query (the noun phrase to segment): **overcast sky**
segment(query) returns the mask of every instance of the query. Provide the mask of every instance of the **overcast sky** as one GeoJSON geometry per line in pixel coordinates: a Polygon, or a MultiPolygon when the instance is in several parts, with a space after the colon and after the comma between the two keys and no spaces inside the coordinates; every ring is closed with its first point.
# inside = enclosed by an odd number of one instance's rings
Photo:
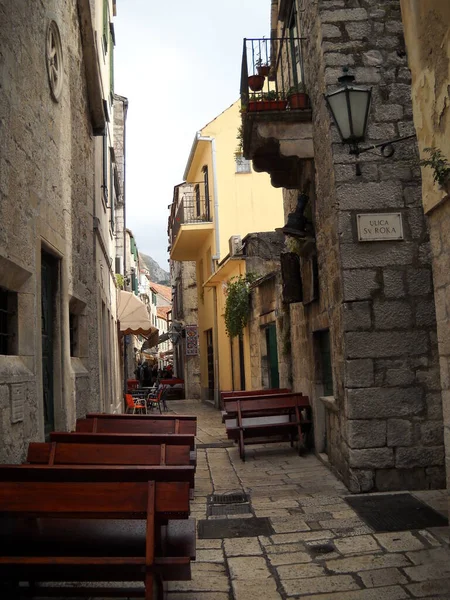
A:
{"type": "Polygon", "coordinates": [[[118,0],[117,15],[114,22],[116,37],[115,60],[115,92],[129,99],[127,126],[127,163],[126,180],[127,226],[134,232],[139,250],[152,256],[164,269],[168,270],[167,237],[168,206],[172,199],[173,187],[181,181],[195,133],[237,99],[239,95],[242,42],[244,37],[270,37],[270,0],[118,0]]]}

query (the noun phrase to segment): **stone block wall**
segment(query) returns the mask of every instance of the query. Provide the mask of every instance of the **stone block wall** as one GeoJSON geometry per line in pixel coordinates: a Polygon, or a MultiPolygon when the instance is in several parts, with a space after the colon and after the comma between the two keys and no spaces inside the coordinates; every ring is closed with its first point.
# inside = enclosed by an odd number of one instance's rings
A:
{"type": "Polygon", "coordinates": [[[394,158],[386,159],[377,152],[368,152],[360,156],[362,176],[355,176],[355,158],[341,142],[322,95],[336,89],[343,65],[349,65],[359,84],[373,86],[373,100],[369,118],[367,145],[413,133],[410,74],[407,66],[399,2],[395,0],[320,0],[300,7],[300,29],[306,39],[305,58],[305,78],[313,109],[313,133],[315,161],[314,210],[320,285],[320,301],[307,306],[291,305],[291,319],[294,387],[311,394],[317,406],[316,371],[313,354],[314,331],[330,327],[335,406],[327,415],[327,450],[330,461],[352,491],[442,487],[444,480],[444,453],[438,353],[432,284],[429,236],[421,204],[421,183],[416,144],[410,140],[397,144],[394,158]],[[403,220],[404,240],[396,242],[357,242],[356,214],[400,212],[403,220]]]}
{"type": "Polygon", "coordinates": [[[0,65],[3,97],[0,102],[0,286],[17,293],[18,305],[15,355],[0,357],[0,440],[0,462],[18,462],[24,460],[28,442],[43,440],[42,366],[41,361],[41,251],[45,250],[57,258],[59,264],[55,298],[55,349],[54,362],[55,400],[55,426],[63,430],[74,425],[77,398],[98,399],[98,336],[96,322],[95,282],[93,258],[93,219],[94,153],[86,90],[85,71],[76,3],[65,1],[48,3],[13,3],[0,0],[0,65]],[[64,63],[64,82],[59,103],[51,97],[45,57],[47,27],[52,18],[56,21],[60,30],[64,63]],[[82,348],[74,366],[70,357],[69,338],[69,307],[76,304],[85,323],[82,348]]]}

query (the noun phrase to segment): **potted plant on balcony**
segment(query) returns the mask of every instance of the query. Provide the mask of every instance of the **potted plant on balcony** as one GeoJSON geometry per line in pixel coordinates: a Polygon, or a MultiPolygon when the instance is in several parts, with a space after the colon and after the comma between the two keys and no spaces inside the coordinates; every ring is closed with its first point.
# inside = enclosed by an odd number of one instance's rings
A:
{"type": "Polygon", "coordinates": [[[266,77],[269,75],[270,69],[270,65],[266,63],[263,63],[262,59],[260,57],[255,63],[257,70],[258,75],[262,75],[262,76],[266,77]]]}
{"type": "Polygon", "coordinates": [[[306,91],[305,84],[301,82],[296,85],[290,88],[287,93],[287,97],[290,109],[306,109],[310,107],[309,97],[306,91]]]}
{"type": "Polygon", "coordinates": [[[262,111],[285,110],[287,106],[287,100],[282,97],[281,93],[277,93],[274,89],[270,91],[262,94],[259,98],[254,97],[254,99],[250,100],[248,108],[249,112],[258,111],[262,111]]]}
{"type": "Polygon", "coordinates": [[[264,84],[265,79],[264,75],[257,74],[255,75],[250,75],[248,78],[248,84],[249,88],[254,92],[262,91],[264,84]]]}

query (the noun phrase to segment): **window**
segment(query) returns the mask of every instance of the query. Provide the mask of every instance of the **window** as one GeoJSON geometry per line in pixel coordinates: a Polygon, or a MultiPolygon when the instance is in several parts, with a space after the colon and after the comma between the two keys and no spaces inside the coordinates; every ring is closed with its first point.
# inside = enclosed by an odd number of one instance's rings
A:
{"type": "Polygon", "coordinates": [[[78,335],[79,331],[78,324],[79,326],[78,319],[78,315],[70,312],[69,317],[69,324],[70,346],[70,357],[74,357],[78,356],[78,335]]]}
{"type": "Polygon", "coordinates": [[[8,290],[0,287],[0,355],[11,355],[16,354],[17,350],[17,293],[8,290]]]}
{"type": "Polygon", "coordinates": [[[195,192],[196,212],[196,216],[199,217],[201,216],[201,206],[200,189],[198,184],[196,184],[195,187],[195,192]]]}
{"type": "Polygon", "coordinates": [[[152,304],[156,306],[157,302],[157,298],[156,293],[152,292],[152,304]]]}
{"type": "Polygon", "coordinates": [[[108,205],[108,200],[109,196],[108,191],[108,165],[110,161],[110,152],[108,148],[107,134],[105,133],[103,137],[103,145],[102,168],[102,181],[103,199],[107,207],[108,205]]]}
{"type": "Polygon", "coordinates": [[[108,43],[110,35],[109,26],[109,0],[103,0],[103,32],[102,36],[103,50],[105,54],[108,52],[108,43]]]}
{"type": "Polygon", "coordinates": [[[242,154],[236,154],[235,156],[236,168],[236,173],[251,173],[251,165],[250,160],[245,159],[242,154]]]}

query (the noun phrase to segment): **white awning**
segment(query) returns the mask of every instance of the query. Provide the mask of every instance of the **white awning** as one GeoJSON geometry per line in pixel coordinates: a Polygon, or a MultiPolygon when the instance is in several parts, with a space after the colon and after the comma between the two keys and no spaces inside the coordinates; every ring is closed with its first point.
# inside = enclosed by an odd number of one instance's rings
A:
{"type": "Polygon", "coordinates": [[[130,334],[141,335],[148,338],[154,334],[158,335],[158,329],[152,326],[147,309],[144,303],[133,293],[121,290],[119,294],[118,303],[118,319],[120,323],[120,332],[125,335],[130,334]]]}

